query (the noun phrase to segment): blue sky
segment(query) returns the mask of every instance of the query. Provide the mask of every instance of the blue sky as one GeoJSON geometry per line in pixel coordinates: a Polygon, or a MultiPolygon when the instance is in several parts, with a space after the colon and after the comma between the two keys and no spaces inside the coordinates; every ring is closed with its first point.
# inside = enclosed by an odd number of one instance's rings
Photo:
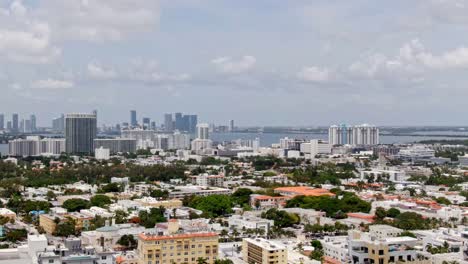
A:
{"type": "Polygon", "coordinates": [[[101,123],[127,122],[129,109],[137,109],[139,117],[148,116],[161,123],[164,112],[184,112],[197,113],[202,121],[226,124],[232,118],[240,125],[328,125],[334,123],[373,123],[379,125],[465,125],[467,120],[464,113],[466,107],[468,58],[468,0],[442,0],[386,1],[364,0],[342,1],[262,0],[251,1],[191,0],[78,0],[74,1],[52,0],[21,1],[0,0],[0,111],[10,115],[13,111],[25,115],[37,113],[39,125],[49,125],[50,119],[64,112],[87,112],[98,108],[101,123]]]}

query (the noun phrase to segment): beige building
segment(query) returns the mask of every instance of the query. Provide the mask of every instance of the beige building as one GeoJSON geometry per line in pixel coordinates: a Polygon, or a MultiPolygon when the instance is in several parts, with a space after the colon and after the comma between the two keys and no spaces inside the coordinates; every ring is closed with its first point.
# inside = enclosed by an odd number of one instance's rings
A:
{"type": "Polygon", "coordinates": [[[218,233],[207,232],[205,233],[192,233],[184,234],[162,235],[150,234],[144,233],[139,235],[137,252],[139,260],[139,264],[164,264],[177,263],[196,264],[198,259],[201,258],[205,259],[208,264],[213,264],[218,255],[218,233]]]}
{"type": "Polygon", "coordinates": [[[56,215],[46,214],[41,214],[39,217],[39,226],[43,228],[46,233],[49,234],[49,235],[54,233],[57,225],[57,223],[59,223],[66,220],[64,216],[55,214],[56,215]]]}
{"type": "Polygon", "coordinates": [[[269,264],[273,263],[278,264],[287,264],[288,262],[287,251],[286,247],[280,244],[261,238],[244,238],[243,241],[242,252],[244,261],[249,264],[269,264]]]}
{"type": "Polygon", "coordinates": [[[162,206],[163,207],[167,209],[180,208],[183,204],[181,200],[177,199],[163,200],[159,200],[152,197],[144,197],[140,199],[135,199],[134,201],[138,203],[142,206],[153,207],[157,208],[162,206]]]}

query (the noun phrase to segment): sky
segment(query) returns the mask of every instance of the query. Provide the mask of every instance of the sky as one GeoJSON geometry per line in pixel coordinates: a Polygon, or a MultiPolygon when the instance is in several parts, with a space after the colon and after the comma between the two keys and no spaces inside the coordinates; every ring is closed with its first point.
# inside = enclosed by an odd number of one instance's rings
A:
{"type": "Polygon", "coordinates": [[[136,0],[0,0],[0,111],[9,117],[14,111],[23,116],[35,113],[41,126],[50,125],[51,119],[62,113],[99,111],[99,123],[113,123],[129,121],[129,109],[138,110],[138,118],[149,117],[161,124],[165,112],[197,113],[201,121],[225,125],[233,118],[239,126],[265,125],[280,126],[316,126],[336,123],[390,125],[466,125],[468,96],[468,0],[399,0],[385,1],[363,0],[136,0]]]}

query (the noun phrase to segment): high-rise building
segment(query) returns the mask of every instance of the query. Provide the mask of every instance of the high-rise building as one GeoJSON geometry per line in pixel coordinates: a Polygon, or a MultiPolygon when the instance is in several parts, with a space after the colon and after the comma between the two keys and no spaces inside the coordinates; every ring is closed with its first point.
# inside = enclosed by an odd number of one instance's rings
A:
{"type": "Polygon", "coordinates": [[[94,148],[97,149],[103,147],[101,148],[109,149],[111,154],[122,153],[132,153],[136,152],[136,147],[137,143],[136,139],[120,138],[115,138],[111,139],[95,139],[94,142],[94,148]]]}
{"type": "Polygon", "coordinates": [[[379,129],[372,125],[365,124],[352,127],[343,124],[339,126],[334,125],[329,128],[329,143],[333,145],[347,145],[345,144],[354,145],[375,145],[379,144],[379,129]]]}
{"type": "Polygon", "coordinates": [[[150,129],[150,122],[151,124],[150,118],[146,117],[145,116],[142,120],[142,123],[143,129],[150,129]]]}
{"type": "Polygon", "coordinates": [[[12,131],[12,122],[11,121],[7,121],[7,129],[8,131],[12,131]]]}
{"type": "Polygon", "coordinates": [[[156,130],[156,122],[154,121],[152,121],[150,127],[151,130],[156,130]]]}
{"type": "Polygon", "coordinates": [[[229,123],[229,131],[231,131],[231,132],[235,130],[235,127],[234,120],[230,120],[229,123]]]}
{"type": "Polygon", "coordinates": [[[132,127],[136,127],[138,125],[137,118],[137,114],[136,110],[131,110],[130,113],[130,124],[132,127]]]}
{"type": "Polygon", "coordinates": [[[31,132],[36,132],[37,130],[37,124],[36,117],[33,113],[30,117],[31,132]]]}
{"type": "Polygon", "coordinates": [[[12,116],[12,126],[11,130],[14,134],[15,133],[19,132],[19,117],[17,113],[14,113],[12,116]]]}
{"type": "Polygon", "coordinates": [[[65,127],[66,149],[66,153],[78,153],[89,154],[94,151],[94,140],[97,134],[97,119],[96,115],[92,114],[67,114],[65,118],[65,127]]]}
{"type": "Polygon", "coordinates": [[[197,138],[200,139],[209,139],[209,125],[205,123],[202,123],[197,125],[197,138]]]}
{"type": "Polygon", "coordinates": [[[164,116],[164,130],[167,132],[172,132],[174,129],[173,125],[173,121],[172,114],[166,113],[164,116]]]}
{"type": "Polygon", "coordinates": [[[184,126],[182,113],[175,113],[175,126],[174,128],[180,131],[184,131],[184,126]]]}
{"type": "Polygon", "coordinates": [[[4,114],[0,114],[0,130],[4,130],[5,128],[4,114]]]}
{"type": "Polygon", "coordinates": [[[60,133],[63,133],[64,131],[65,123],[65,119],[64,114],[61,114],[61,116],[52,120],[52,127],[53,131],[60,133]]]}
{"type": "Polygon", "coordinates": [[[198,119],[197,115],[188,115],[188,132],[190,133],[194,133],[196,132],[196,128],[198,123],[198,119]]]}

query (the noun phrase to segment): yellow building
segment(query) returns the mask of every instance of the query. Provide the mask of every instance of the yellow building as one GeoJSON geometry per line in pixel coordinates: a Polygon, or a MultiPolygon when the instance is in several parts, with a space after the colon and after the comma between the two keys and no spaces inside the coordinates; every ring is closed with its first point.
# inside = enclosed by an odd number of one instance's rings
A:
{"type": "Polygon", "coordinates": [[[183,204],[181,200],[177,199],[163,200],[159,200],[152,197],[145,197],[140,199],[136,199],[133,201],[140,203],[141,206],[153,207],[157,208],[162,206],[163,207],[167,209],[180,208],[183,204]]]}
{"type": "Polygon", "coordinates": [[[73,212],[66,215],[66,216],[70,217],[75,223],[75,229],[78,230],[82,231],[83,230],[87,230],[90,228],[91,220],[94,218],[78,212],[73,212]]]}
{"type": "Polygon", "coordinates": [[[43,228],[46,233],[49,234],[49,235],[54,233],[57,225],[59,223],[66,220],[64,216],[62,215],[61,215],[41,214],[39,217],[39,226],[43,228]]]}
{"type": "Polygon", "coordinates": [[[163,235],[139,234],[138,249],[139,264],[168,264],[175,263],[180,264],[184,263],[189,264],[196,264],[198,259],[201,258],[205,259],[208,264],[213,264],[218,255],[218,233],[207,232],[203,233],[195,233],[183,234],[163,235]]]}
{"type": "Polygon", "coordinates": [[[244,238],[243,241],[242,252],[244,261],[249,264],[269,264],[273,263],[278,264],[287,264],[288,262],[287,251],[286,247],[278,243],[273,242],[262,238],[244,238]]]}

